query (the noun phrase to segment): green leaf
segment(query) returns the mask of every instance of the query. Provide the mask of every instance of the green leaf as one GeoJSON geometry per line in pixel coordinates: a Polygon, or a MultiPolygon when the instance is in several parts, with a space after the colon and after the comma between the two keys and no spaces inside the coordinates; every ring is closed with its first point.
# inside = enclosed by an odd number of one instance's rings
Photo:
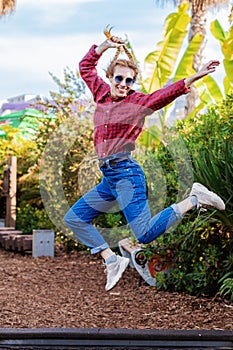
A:
{"type": "Polygon", "coordinates": [[[216,21],[211,22],[211,28],[210,26],[211,31],[214,36],[219,42],[221,46],[222,52],[224,56],[224,61],[223,59],[224,67],[226,72],[226,76],[224,80],[224,89],[225,95],[231,92],[231,91],[233,87],[233,26],[231,26],[229,32],[224,32],[218,20],[214,20],[216,21]]]}
{"type": "Polygon", "coordinates": [[[162,138],[162,134],[160,128],[156,126],[151,126],[151,127],[144,131],[143,132],[139,137],[138,140],[139,144],[143,145],[144,146],[149,149],[151,148],[153,149],[155,145],[159,145],[162,138]]]}
{"type": "Polygon", "coordinates": [[[217,103],[218,101],[218,103],[222,101],[224,97],[218,85],[214,79],[209,75],[206,75],[203,80],[207,87],[209,92],[213,98],[214,98],[217,103]]]}
{"type": "Polygon", "coordinates": [[[226,39],[227,35],[224,31],[218,20],[215,20],[211,22],[210,27],[211,32],[216,39],[221,43],[219,44],[223,44],[226,39]]]}
{"type": "Polygon", "coordinates": [[[150,93],[162,87],[167,83],[171,76],[179,54],[184,39],[187,33],[187,28],[190,21],[190,16],[186,13],[187,9],[187,4],[183,4],[178,7],[178,12],[169,15],[165,22],[165,29],[164,40],[158,43],[156,50],[150,53],[145,59],[145,68],[151,73],[151,77],[144,82],[144,85],[148,93],[150,93]]]}
{"type": "Polygon", "coordinates": [[[200,34],[196,34],[193,38],[182,57],[177,69],[174,77],[174,81],[180,80],[181,79],[187,76],[194,74],[195,72],[192,66],[193,62],[193,57],[198,50],[200,45],[201,45],[203,38],[204,37],[200,34]]]}
{"type": "MultiPolygon", "coordinates": [[[[174,13],[172,13],[168,15],[165,22],[164,33],[165,31],[165,36],[173,29],[176,24],[177,19],[175,15],[174,17],[174,13]]],[[[178,15],[182,15],[188,11],[189,9],[189,4],[188,2],[184,2],[179,5],[181,6],[178,6],[177,11],[178,15]]],[[[180,19],[180,16],[179,17],[180,19]]],[[[182,20],[182,17],[181,18],[182,20]]]]}
{"type": "Polygon", "coordinates": [[[229,79],[227,76],[225,76],[224,81],[224,89],[227,95],[229,93],[232,88],[233,90],[233,86],[231,86],[229,79]]]}
{"type": "Polygon", "coordinates": [[[200,102],[198,106],[186,117],[186,120],[193,119],[195,115],[199,112],[205,107],[205,103],[203,102],[204,101],[200,102]]]}
{"type": "Polygon", "coordinates": [[[230,29],[230,30],[226,39],[222,44],[222,51],[224,55],[225,58],[230,61],[233,60],[233,25],[230,29]]]}
{"type": "Polygon", "coordinates": [[[195,85],[198,89],[199,95],[200,100],[207,106],[213,105],[215,101],[213,99],[207,88],[205,82],[201,80],[198,80],[195,84],[195,85]]]}

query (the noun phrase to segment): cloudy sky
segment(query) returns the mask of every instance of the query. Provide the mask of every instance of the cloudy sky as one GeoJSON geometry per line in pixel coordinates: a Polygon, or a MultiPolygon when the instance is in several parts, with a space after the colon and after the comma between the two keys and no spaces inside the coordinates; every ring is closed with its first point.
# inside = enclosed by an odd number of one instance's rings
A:
{"type": "MultiPolygon", "coordinates": [[[[168,14],[176,10],[172,5],[161,8],[157,8],[155,0],[140,1],[136,0],[27,0],[18,0],[16,4],[16,10],[14,14],[0,19],[0,101],[15,96],[23,94],[41,94],[49,97],[49,91],[56,91],[56,86],[49,74],[50,72],[62,80],[64,68],[68,67],[74,71],[77,67],[79,61],[93,43],[100,44],[104,39],[103,30],[106,24],[114,25],[113,34],[124,37],[126,32],[143,69],[143,61],[147,54],[155,49],[156,43],[162,39],[163,23],[168,14]]],[[[206,52],[206,61],[213,58],[222,59],[221,53],[215,40],[209,34],[206,52]]],[[[208,21],[212,20],[217,17],[222,25],[226,25],[227,11],[220,14],[208,14],[208,21]],[[225,24],[221,21],[225,18],[225,24]]],[[[107,53],[100,63],[104,68],[114,53],[107,53]]],[[[220,80],[224,73],[220,69],[216,76],[220,80]]]]}

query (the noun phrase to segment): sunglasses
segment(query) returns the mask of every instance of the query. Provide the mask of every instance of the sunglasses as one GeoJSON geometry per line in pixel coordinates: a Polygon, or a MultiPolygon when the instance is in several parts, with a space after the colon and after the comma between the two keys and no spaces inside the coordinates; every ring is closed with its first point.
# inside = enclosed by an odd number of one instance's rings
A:
{"type": "Polygon", "coordinates": [[[124,79],[127,86],[129,86],[133,85],[133,84],[135,81],[136,80],[130,77],[124,78],[123,76],[119,75],[118,75],[114,77],[115,82],[118,84],[120,84],[124,79]]]}

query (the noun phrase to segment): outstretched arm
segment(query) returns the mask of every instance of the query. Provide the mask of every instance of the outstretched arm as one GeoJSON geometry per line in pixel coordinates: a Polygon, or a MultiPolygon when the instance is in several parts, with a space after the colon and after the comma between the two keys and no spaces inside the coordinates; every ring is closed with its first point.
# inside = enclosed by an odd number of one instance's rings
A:
{"type": "Polygon", "coordinates": [[[149,114],[156,110],[160,109],[167,105],[173,101],[178,97],[189,92],[190,91],[190,87],[193,83],[207,75],[215,71],[220,62],[216,60],[212,60],[203,66],[201,70],[193,75],[187,78],[181,80],[161,89],[154,92],[148,95],[143,95],[139,96],[140,98],[140,104],[149,108],[148,113],[149,114]]]}
{"type": "Polygon", "coordinates": [[[189,77],[184,80],[185,84],[185,85],[188,89],[193,83],[202,78],[210,73],[216,72],[215,71],[217,66],[219,66],[220,62],[216,60],[211,60],[213,61],[210,61],[202,67],[200,71],[199,71],[193,75],[189,77]]]}

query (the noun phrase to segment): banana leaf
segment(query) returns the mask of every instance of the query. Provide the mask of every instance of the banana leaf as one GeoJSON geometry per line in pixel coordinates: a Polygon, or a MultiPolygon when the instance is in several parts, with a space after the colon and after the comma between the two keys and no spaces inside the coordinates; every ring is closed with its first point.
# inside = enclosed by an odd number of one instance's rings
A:
{"type": "Polygon", "coordinates": [[[224,31],[218,20],[215,20],[211,22],[210,27],[211,32],[215,38],[219,41],[221,45],[223,44],[227,37],[227,32],[224,31]]]}
{"type": "Polygon", "coordinates": [[[212,97],[215,101],[217,103],[221,102],[222,101],[224,97],[219,87],[219,86],[213,78],[209,75],[208,75],[204,77],[203,81],[208,89],[209,92],[212,97]]]}
{"type": "Polygon", "coordinates": [[[144,82],[144,86],[147,92],[150,93],[163,87],[169,80],[172,74],[175,65],[185,37],[186,37],[188,24],[190,23],[190,17],[187,13],[189,6],[187,2],[185,2],[178,7],[178,12],[170,14],[167,18],[165,22],[165,30],[164,37],[163,41],[159,42],[156,50],[150,53],[145,59],[145,69],[150,70],[151,74],[150,78],[146,79],[144,82]]]}
{"type": "Polygon", "coordinates": [[[226,72],[226,76],[224,79],[224,89],[225,95],[229,94],[233,88],[233,26],[231,26],[229,32],[225,32],[218,21],[219,20],[214,20],[216,21],[211,22],[210,28],[213,35],[219,42],[221,46],[222,52],[224,56],[224,60],[223,60],[225,72],[226,72]]]}
{"type": "Polygon", "coordinates": [[[198,106],[196,106],[194,110],[190,113],[189,114],[186,118],[186,120],[191,119],[199,112],[205,107],[205,103],[202,101],[201,101],[198,106]]]}
{"type": "Polygon", "coordinates": [[[203,40],[203,36],[200,34],[196,34],[193,38],[189,44],[182,57],[177,68],[176,73],[175,71],[174,81],[177,81],[181,79],[190,75],[195,74],[195,71],[192,66],[193,61],[193,57],[197,52],[203,40]]]}

